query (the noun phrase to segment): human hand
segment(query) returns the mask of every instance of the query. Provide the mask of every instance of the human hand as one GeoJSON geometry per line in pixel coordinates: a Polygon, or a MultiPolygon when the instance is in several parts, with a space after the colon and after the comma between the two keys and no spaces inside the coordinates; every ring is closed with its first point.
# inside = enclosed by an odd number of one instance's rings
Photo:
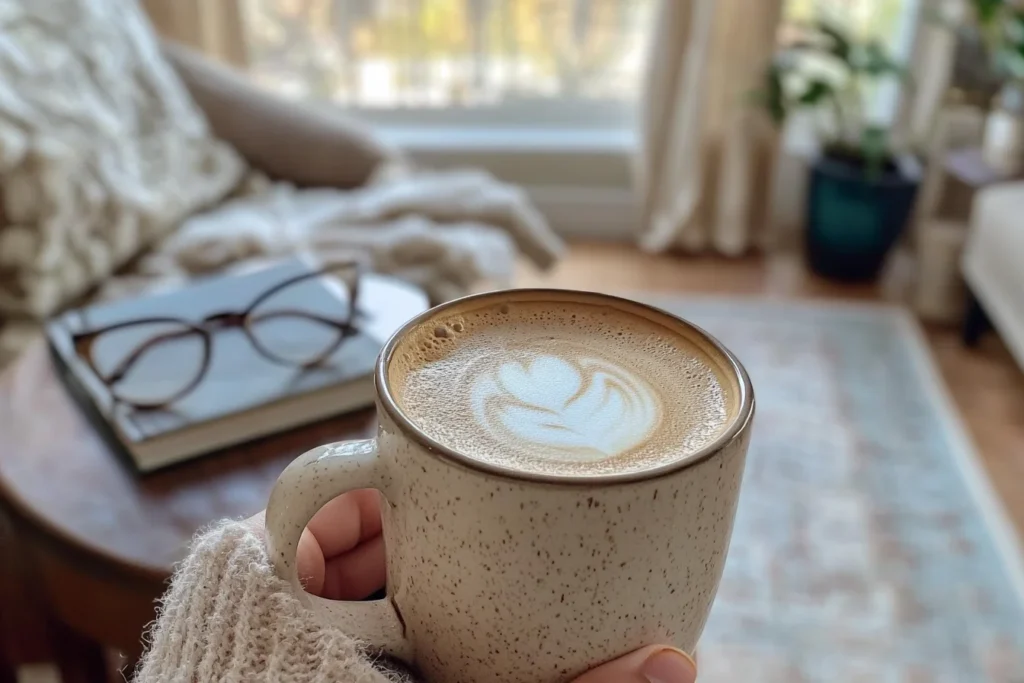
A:
{"type": "MultiPolygon", "coordinates": [[[[308,592],[325,598],[339,600],[361,600],[385,586],[385,553],[381,531],[380,498],[377,491],[361,490],[347,493],[327,503],[313,518],[303,532],[298,545],[296,562],[300,579],[308,592]]],[[[697,668],[690,657],[671,647],[653,645],[604,664],[580,676],[574,683],[695,683],[697,668]]],[[[264,534],[264,512],[247,520],[251,527],[259,534],[264,534]]]]}

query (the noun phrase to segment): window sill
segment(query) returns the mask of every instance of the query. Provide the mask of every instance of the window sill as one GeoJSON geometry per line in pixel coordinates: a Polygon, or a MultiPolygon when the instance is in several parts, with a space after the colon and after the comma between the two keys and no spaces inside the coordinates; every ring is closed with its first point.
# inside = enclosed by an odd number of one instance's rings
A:
{"type": "Polygon", "coordinates": [[[521,187],[547,218],[556,232],[564,237],[606,240],[629,240],[636,225],[636,202],[632,187],[632,158],[635,145],[633,132],[625,127],[575,130],[558,127],[537,128],[468,126],[464,128],[445,126],[406,126],[378,125],[374,128],[385,141],[406,152],[418,163],[433,168],[481,168],[502,180],[521,187]]]}
{"type": "MultiPolygon", "coordinates": [[[[435,168],[473,167],[482,169],[505,181],[520,186],[548,219],[554,229],[564,237],[628,242],[635,236],[639,223],[639,203],[633,189],[633,158],[636,134],[625,127],[575,130],[558,127],[536,128],[515,127],[378,125],[374,129],[388,142],[409,153],[416,162],[435,168]]],[[[813,124],[798,117],[791,122],[784,137],[782,156],[777,160],[776,173],[782,175],[774,185],[782,190],[776,198],[771,220],[794,229],[802,220],[802,198],[806,181],[806,166],[817,154],[817,142],[813,124]]]]}
{"type": "Polygon", "coordinates": [[[386,141],[413,154],[453,155],[469,152],[473,153],[488,152],[498,154],[559,153],[597,155],[611,154],[629,156],[636,145],[633,132],[623,128],[573,130],[562,128],[472,127],[464,128],[429,126],[378,126],[376,129],[386,141]]]}

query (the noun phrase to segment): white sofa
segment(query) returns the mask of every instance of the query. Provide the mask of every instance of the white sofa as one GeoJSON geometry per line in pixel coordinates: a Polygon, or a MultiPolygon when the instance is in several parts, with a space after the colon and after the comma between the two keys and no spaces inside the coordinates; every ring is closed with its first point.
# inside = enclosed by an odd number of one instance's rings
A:
{"type": "Polygon", "coordinates": [[[971,295],[971,302],[964,325],[964,341],[972,345],[990,326],[995,328],[1021,367],[1024,368],[1024,182],[1013,182],[990,187],[979,192],[973,204],[969,235],[962,262],[962,271],[971,295]]]}

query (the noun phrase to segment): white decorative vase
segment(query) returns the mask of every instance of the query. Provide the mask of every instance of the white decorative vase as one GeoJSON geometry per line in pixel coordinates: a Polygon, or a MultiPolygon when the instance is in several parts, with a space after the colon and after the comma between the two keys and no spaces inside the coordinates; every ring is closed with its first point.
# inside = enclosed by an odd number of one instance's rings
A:
{"type": "Polygon", "coordinates": [[[982,145],[982,154],[986,164],[998,172],[1009,175],[1018,173],[1024,169],[1024,92],[1020,83],[1008,83],[1002,88],[986,121],[982,145]]]}

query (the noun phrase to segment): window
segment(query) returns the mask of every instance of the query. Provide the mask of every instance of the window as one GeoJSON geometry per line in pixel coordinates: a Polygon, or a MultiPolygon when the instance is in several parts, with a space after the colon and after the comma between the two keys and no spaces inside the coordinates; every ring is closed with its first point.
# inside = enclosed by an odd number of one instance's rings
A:
{"type": "Polygon", "coordinates": [[[364,113],[378,122],[450,125],[584,125],[599,126],[616,125],[627,117],[637,96],[653,0],[248,0],[245,7],[251,71],[259,83],[294,96],[332,101],[364,113]]]}
{"type": "MultiPolygon", "coordinates": [[[[856,37],[863,40],[879,40],[887,47],[894,58],[906,64],[910,61],[920,8],[920,0],[785,0],[783,32],[796,30],[796,25],[823,19],[844,27],[856,37]]],[[[882,122],[891,122],[896,115],[899,104],[899,87],[895,82],[881,83],[870,95],[867,115],[874,120],[882,122]]]]}
{"type": "MultiPolygon", "coordinates": [[[[378,123],[400,127],[439,125],[465,130],[466,126],[521,128],[620,128],[628,124],[639,92],[648,30],[657,0],[244,0],[246,32],[252,76],[261,84],[294,97],[330,101],[360,112],[378,123]]],[[[909,58],[920,0],[784,0],[784,29],[823,16],[850,28],[860,37],[882,39],[899,59],[909,58]]],[[[896,107],[896,88],[890,85],[877,94],[871,110],[880,118],[892,117],[896,107]]]]}
{"type": "MultiPolygon", "coordinates": [[[[636,139],[633,121],[644,73],[648,40],[659,0],[242,0],[250,69],[256,82],[292,97],[335,103],[374,123],[379,133],[430,166],[477,165],[508,181],[523,186],[557,229],[572,235],[622,237],[636,217],[631,157],[636,139]]],[[[784,0],[786,22],[809,20],[823,12],[863,34],[885,39],[902,57],[909,57],[919,0],[784,0]]],[[[896,108],[895,89],[877,98],[877,109],[890,117],[896,108]]]]}
{"type": "Polygon", "coordinates": [[[785,18],[791,22],[808,22],[820,18],[827,19],[844,26],[860,37],[881,39],[897,50],[905,48],[908,15],[916,4],[916,0],[787,0],[785,6],[785,18]]]}

